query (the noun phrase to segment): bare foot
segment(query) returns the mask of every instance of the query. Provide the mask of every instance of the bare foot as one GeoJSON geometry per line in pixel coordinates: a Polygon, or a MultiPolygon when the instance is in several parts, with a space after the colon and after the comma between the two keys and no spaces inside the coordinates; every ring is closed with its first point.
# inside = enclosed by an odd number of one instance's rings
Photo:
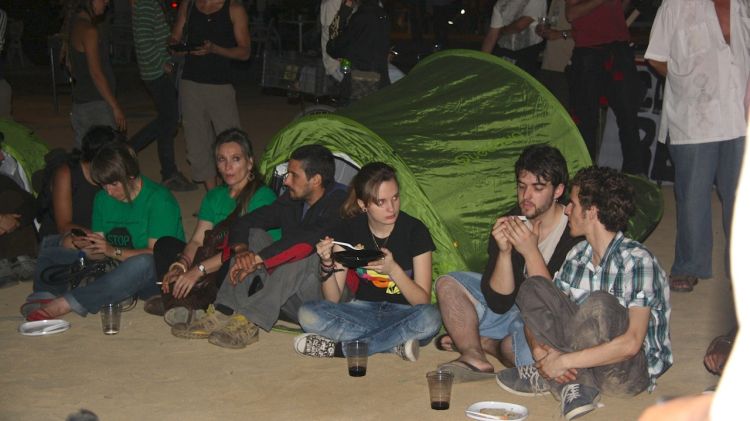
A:
{"type": "Polygon", "coordinates": [[[71,310],[70,306],[66,299],[62,297],[58,297],[41,307],[40,311],[44,312],[49,318],[56,318],[64,315],[70,312],[71,310]]]}

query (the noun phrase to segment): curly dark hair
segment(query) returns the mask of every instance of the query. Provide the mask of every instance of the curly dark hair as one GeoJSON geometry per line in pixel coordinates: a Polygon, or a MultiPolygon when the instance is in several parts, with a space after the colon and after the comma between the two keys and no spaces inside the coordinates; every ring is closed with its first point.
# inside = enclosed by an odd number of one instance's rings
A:
{"type": "Polygon", "coordinates": [[[588,209],[592,206],[596,206],[598,210],[598,218],[608,231],[614,232],[623,231],[627,228],[629,218],[635,213],[634,193],[633,187],[624,174],[610,168],[591,166],[581,170],[576,174],[571,183],[571,187],[579,186],[578,198],[583,209],[588,209]]]}

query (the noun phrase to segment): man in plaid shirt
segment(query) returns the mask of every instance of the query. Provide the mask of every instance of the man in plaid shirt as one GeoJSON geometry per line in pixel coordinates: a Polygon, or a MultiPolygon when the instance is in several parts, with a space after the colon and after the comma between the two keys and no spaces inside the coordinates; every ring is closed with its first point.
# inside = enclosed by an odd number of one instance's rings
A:
{"type": "MultiPolygon", "coordinates": [[[[655,387],[655,379],[666,371],[673,362],[668,325],[670,310],[668,285],[664,272],[654,256],[641,244],[625,237],[622,233],[635,209],[633,189],[624,175],[607,168],[590,167],[580,171],[573,179],[570,202],[566,207],[571,235],[584,235],[585,239],[571,250],[559,271],[551,277],[536,246],[537,233],[510,219],[503,231],[507,239],[525,257],[529,278],[521,287],[516,300],[524,319],[527,338],[539,372],[553,394],[561,400],[563,414],[567,421],[595,410],[601,392],[621,396],[632,396],[655,387]]],[[[513,392],[513,371],[508,371],[505,376],[497,376],[503,388],[513,392]]]]}

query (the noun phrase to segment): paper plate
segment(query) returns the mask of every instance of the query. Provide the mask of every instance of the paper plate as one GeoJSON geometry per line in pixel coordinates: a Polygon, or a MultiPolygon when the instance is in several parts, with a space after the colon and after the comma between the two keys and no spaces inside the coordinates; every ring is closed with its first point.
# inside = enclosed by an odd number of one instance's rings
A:
{"type": "Polygon", "coordinates": [[[524,421],[528,416],[528,410],[525,406],[510,403],[494,401],[483,401],[481,402],[477,402],[469,406],[466,410],[466,416],[473,419],[482,421],[503,420],[524,421]],[[499,411],[506,411],[506,415],[515,415],[517,416],[504,417],[499,411]]]}
{"type": "Polygon", "coordinates": [[[58,319],[54,319],[52,320],[46,320],[27,322],[21,324],[18,328],[19,333],[26,336],[38,336],[49,335],[64,332],[70,328],[70,322],[58,319]]]}

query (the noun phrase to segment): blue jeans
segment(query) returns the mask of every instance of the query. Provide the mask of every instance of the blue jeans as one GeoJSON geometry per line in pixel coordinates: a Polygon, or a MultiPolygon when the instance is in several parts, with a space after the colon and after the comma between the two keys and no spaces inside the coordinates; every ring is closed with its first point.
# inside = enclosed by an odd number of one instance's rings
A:
{"type": "Polygon", "coordinates": [[[325,300],[307,302],[299,310],[298,315],[300,324],[305,332],[314,333],[339,342],[344,342],[358,339],[367,341],[370,355],[383,352],[390,352],[398,345],[412,339],[420,340],[420,345],[426,345],[439,331],[441,324],[440,312],[434,305],[428,304],[414,306],[384,302],[374,302],[358,300],[344,303],[335,303],[325,300]]]}
{"type": "Polygon", "coordinates": [[[39,299],[54,298],[63,294],[68,290],[69,284],[51,284],[44,282],[41,274],[48,268],[59,265],[70,265],[74,263],[78,257],[79,250],[66,248],[61,245],[62,239],[62,235],[51,235],[43,238],[41,242],[34,275],[33,293],[26,300],[39,299]]]}
{"type": "Polygon", "coordinates": [[[130,258],[120,263],[118,267],[96,279],[94,282],[65,293],[63,296],[69,304],[72,310],[83,317],[88,313],[97,313],[102,306],[109,303],[118,303],[134,295],[144,299],[160,293],[160,289],[156,284],[156,277],[154,261],[152,254],[141,254],[130,258]]]}
{"type": "Polygon", "coordinates": [[[727,246],[725,256],[728,256],[732,216],[744,149],[745,136],[725,141],[686,145],[669,145],[669,150],[675,169],[675,181],[674,188],[677,211],[677,227],[674,262],[671,271],[672,275],[688,275],[700,278],[708,278],[712,276],[712,251],[711,198],[712,188],[715,183],[722,206],[722,220],[727,246]]]}
{"type": "Polygon", "coordinates": [[[170,75],[165,74],[156,79],[144,82],[153,99],[157,113],[156,118],[150,122],[135,134],[129,141],[132,147],[136,152],[140,152],[156,139],[158,156],[161,167],[162,180],[166,180],[176,174],[177,168],[175,161],[174,140],[178,126],[178,98],[174,80],[170,75]]]}
{"type": "Polygon", "coordinates": [[[509,311],[503,314],[496,313],[489,308],[481,290],[481,274],[472,272],[453,272],[448,275],[460,283],[475,300],[475,309],[479,323],[479,336],[500,340],[511,335],[516,366],[530,365],[534,363],[532,354],[525,337],[523,320],[518,305],[513,305],[509,311]]]}

